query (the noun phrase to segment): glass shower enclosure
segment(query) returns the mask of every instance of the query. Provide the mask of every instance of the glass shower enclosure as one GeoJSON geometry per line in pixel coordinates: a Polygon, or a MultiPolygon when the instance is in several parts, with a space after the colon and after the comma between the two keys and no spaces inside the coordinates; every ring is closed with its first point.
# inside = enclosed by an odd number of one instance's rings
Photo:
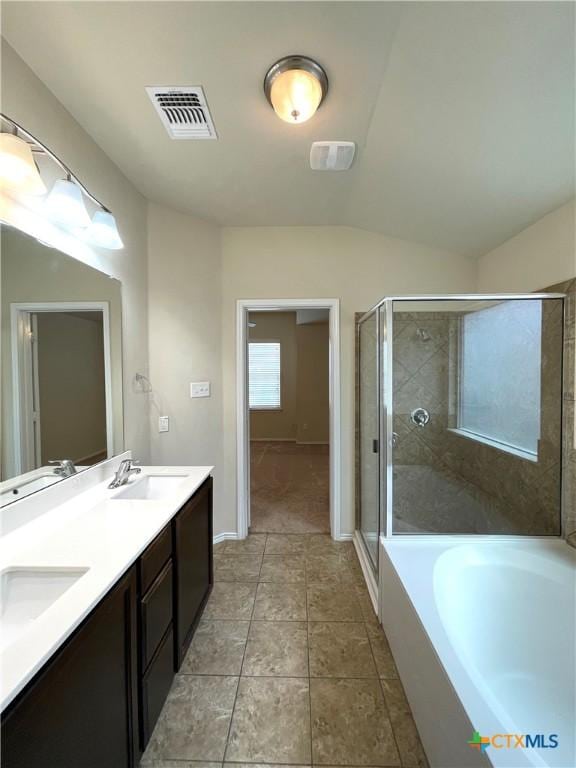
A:
{"type": "Polygon", "coordinates": [[[378,543],[380,535],[449,534],[560,535],[561,520],[563,296],[558,294],[385,298],[357,322],[357,530],[375,572],[378,567],[378,543]]]}

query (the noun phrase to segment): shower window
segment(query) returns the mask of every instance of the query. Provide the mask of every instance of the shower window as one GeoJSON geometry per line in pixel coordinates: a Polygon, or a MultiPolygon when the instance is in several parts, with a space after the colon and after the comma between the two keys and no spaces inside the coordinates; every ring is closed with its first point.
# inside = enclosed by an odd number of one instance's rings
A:
{"type": "Polygon", "coordinates": [[[498,303],[481,309],[464,313],[460,321],[460,370],[457,430],[463,435],[534,461],[537,459],[540,435],[542,310],[542,301],[519,300],[498,303]]]}

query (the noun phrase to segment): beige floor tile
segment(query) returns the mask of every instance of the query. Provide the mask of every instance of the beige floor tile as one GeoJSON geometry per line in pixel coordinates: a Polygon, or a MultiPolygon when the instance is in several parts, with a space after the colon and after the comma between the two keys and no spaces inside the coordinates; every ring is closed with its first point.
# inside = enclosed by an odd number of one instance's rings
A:
{"type": "Polygon", "coordinates": [[[242,675],[249,676],[308,677],[308,638],[306,622],[284,621],[267,622],[263,621],[253,621],[250,628],[242,670],[242,675]]]}
{"type": "Polygon", "coordinates": [[[275,555],[265,554],[262,563],[259,580],[266,582],[289,583],[304,583],[306,579],[305,562],[303,557],[299,555],[275,555]]]}
{"type": "Polygon", "coordinates": [[[298,584],[287,584],[265,583],[260,582],[258,586],[253,616],[254,620],[283,621],[305,621],[307,617],[306,606],[306,586],[298,584]]]}
{"type": "Polygon", "coordinates": [[[324,582],[330,582],[339,583],[354,589],[355,585],[352,572],[345,560],[333,555],[322,555],[308,554],[306,560],[306,576],[308,584],[324,582]]]}
{"type": "Polygon", "coordinates": [[[223,757],[238,684],[238,677],[177,675],[175,679],[145,754],[146,760],[185,760],[222,761],[223,757]]]}
{"type": "Polygon", "coordinates": [[[250,621],[227,620],[209,621],[203,619],[197,628],[190,647],[180,669],[180,674],[236,675],[240,674],[244,652],[250,624],[250,621]]]}
{"type": "Polygon", "coordinates": [[[227,761],[310,764],[311,759],[309,688],[308,680],[296,678],[245,678],[241,678],[225,756],[227,761]]]}
{"type": "Polygon", "coordinates": [[[228,582],[247,582],[258,581],[259,577],[262,558],[262,554],[221,554],[219,555],[214,555],[214,578],[215,582],[221,581],[228,582]]]}
{"type": "Polygon", "coordinates": [[[306,550],[308,555],[315,554],[325,554],[335,556],[341,559],[347,559],[353,547],[352,542],[346,541],[336,541],[329,535],[311,535],[308,537],[306,550]]]}
{"type": "Polygon", "coordinates": [[[402,762],[403,768],[427,768],[428,764],[411,711],[400,681],[391,679],[385,679],[381,681],[385,699],[402,762]]]}
{"type": "Polygon", "coordinates": [[[377,673],[364,622],[309,622],[309,645],[310,673],[311,677],[362,678],[377,678],[377,673]]]}
{"type": "Polygon", "coordinates": [[[265,551],[265,554],[273,554],[291,555],[305,554],[307,538],[305,535],[293,534],[268,534],[265,551]]]}
{"type": "Polygon", "coordinates": [[[310,621],[362,621],[362,615],[355,592],[351,588],[347,588],[341,584],[325,583],[308,584],[307,593],[308,616],[310,621]]]}
{"type": "Polygon", "coordinates": [[[224,552],[227,554],[262,554],[264,551],[266,543],[266,533],[250,533],[247,538],[239,540],[229,540],[225,542],[225,547],[224,552]]]}
{"type": "Polygon", "coordinates": [[[401,764],[379,682],[375,680],[351,680],[311,679],[312,741],[313,763],[326,765],[396,766],[401,764]]]}
{"type": "Polygon", "coordinates": [[[391,650],[384,632],[381,626],[377,623],[366,623],[367,630],[378,673],[381,678],[398,678],[398,674],[391,650]]]}
{"type": "Polygon", "coordinates": [[[144,756],[140,764],[141,768],[221,768],[222,762],[185,761],[177,760],[157,760],[145,761],[144,756]]]}
{"type": "Polygon", "coordinates": [[[257,585],[253,583],[248,584],[219,582],[214,584],[211,594],[203,613],[203,618],[207,620],[222,619],[232,619],[249,620],[252,615],[257,585]]]}

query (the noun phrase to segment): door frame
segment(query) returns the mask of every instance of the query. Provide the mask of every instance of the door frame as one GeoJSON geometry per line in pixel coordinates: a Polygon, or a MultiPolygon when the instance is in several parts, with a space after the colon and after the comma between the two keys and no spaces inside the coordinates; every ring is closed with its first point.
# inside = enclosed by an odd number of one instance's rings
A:
{"type": "Polygon", "coordinates": [[[114,440],[111,359],[110,327],[109,306],[108,302],[27,302],[25,303],[11,303],[10,308],[11,321],[10,327],[12,375],[13,429],[13,474],[21,474],[29,469],[30,457],[34,455],[34,422],[30,417],[31,390],[27,348],[29,344],[30,316],[36,313],[55,312],[102,311],[103,331],[105,399],[106,411],[106,439],[108,456],[113,455],[114,440]]]}
{"type": "Polygon", "coordinates": [[[341,514],[342,510],[341,495],[342,460],[340,356],[340,299],[241,299],[237,300],[236,317],[236,404],[237,438],[237,534],[240,539],[247,537],[250,518],[250,427],[249,421],[247,347],[248,339],[248,316],[250,312],[267,311],[295,311],[299,309],[329,309],[329,410],[330,470],[330,525],[332,537],[337,540],[351,538],[351,535],[341,535],[341,514]]]}

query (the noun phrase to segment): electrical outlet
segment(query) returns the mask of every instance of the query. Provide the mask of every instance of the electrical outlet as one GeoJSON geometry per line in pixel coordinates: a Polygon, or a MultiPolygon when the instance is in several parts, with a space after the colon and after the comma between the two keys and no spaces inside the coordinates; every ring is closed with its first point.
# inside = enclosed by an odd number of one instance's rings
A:
{"type": "Polygon", "coordinates": [[[210,381],[205,381],[203,382],[194,382],[190,384],[190,398],[210,397],[210,381]]]}
{"type": "Polygon", "coordinates": [[[158,422],[158,430],[160,433],[169,431],[169,417],[165,416],[160,416],[158,422]]]}

